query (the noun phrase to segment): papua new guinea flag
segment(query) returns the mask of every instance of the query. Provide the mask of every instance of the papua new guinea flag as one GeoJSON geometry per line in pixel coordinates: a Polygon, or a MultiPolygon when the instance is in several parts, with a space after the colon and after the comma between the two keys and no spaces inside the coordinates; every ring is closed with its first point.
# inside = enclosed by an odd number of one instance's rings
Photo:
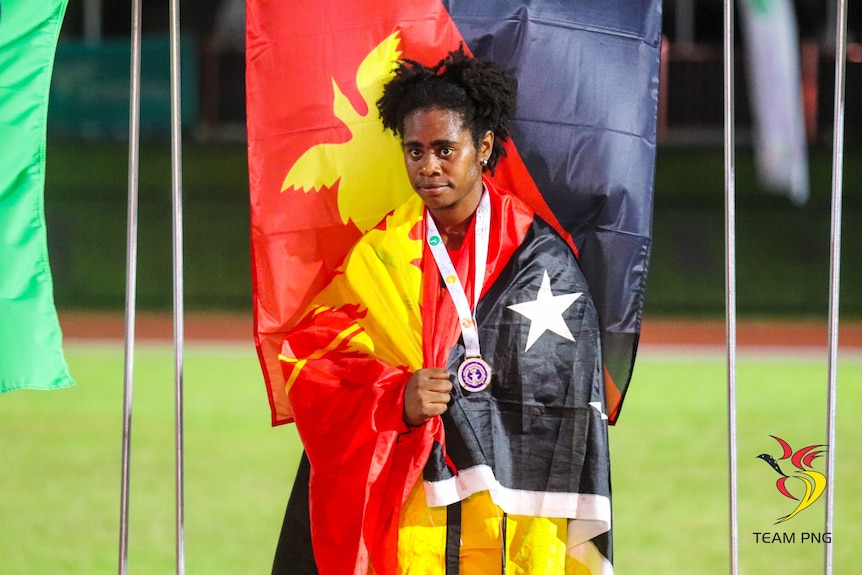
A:
{"type": "MultiPolygon", "coordinates": [[[[413,370],[445,364],[453,375],[464,358],[457,312],[442,283],[428,245],[435,243],[424,225],[424,205],[415,193],[359,240],[326,287],[315,296],[313,309],[284,339],[280,354],[297,428],[307,455],[309,474],[296,479],[277,553],[280,574],[354,574],[412,572],[430,575],[459,572],[448,569],[449,557],[463,573],[493,573],[504,556],[510,573],[545,565],[548,573],[612,574],[610,475],[598,322],[592,299],[569,245],[522,202],[486,181],[489,197],[488,260],[475,313],[482,353],[494,370],[489,387],[464,393],[456,384],[447,413],[411,430],[403,421],[403,389],[413,370]],[[494,546],[480,534],[501,529],[513,537],[498,553],[480,559],[462,549],[494,546]]],[[[468,293],[472,294],[472,229],[454,266],[468,293]]]]}
{"type": "Polygon", "coordinates": [[[267,383],[274,424],[291,421],[292,415],[277,355],[284,334],[302,318],[310,303],[357,239],[412,194],[397,139],[382,130],[375,104],[399,57],[434,64],[463,42],[474,55],[495,59],[516,74],[519,86],[519,100],[508,157],[499,165],[496,182],[524,198],[536,212],[573,242],[599,312],[609,418],[615,421],[630,379],[637,346],[650,246],[661,16],[659,0],[590,0],[574,3],[515,1],[368,0],[268,2],[249,0],[247,7],[247,90],[255,339],[267,383]]]}

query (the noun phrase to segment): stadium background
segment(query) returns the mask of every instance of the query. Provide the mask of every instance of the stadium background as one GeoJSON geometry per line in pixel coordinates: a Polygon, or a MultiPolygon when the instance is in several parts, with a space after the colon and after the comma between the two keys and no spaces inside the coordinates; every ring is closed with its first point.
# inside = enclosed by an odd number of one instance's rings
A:
{"type": "MultiPolygon", "coordinates": [[[[83,310],[121,310],[124,302],[128,171],[129,7],[103,3],[96,32],[83,9],[90,2],[70,2],[58,47],[49,111],[46,196],[45,205],[56,300],[60,312],[83,310]]],[[[667,0],[664,7],[665,54],[661,90],[655,188],[653,248],[645,304],[646,317],[721,317],[724,312],[724,177],[722,139],[721,3],[667,0]]],[[[215,6],[195,0],[182,3],[182,87],[185,304],[190,311],[247,312],[251,310],[248,185],[244,125],[244,83],[242,2],[224,1],[215,6]]],[[[830,52],[829,14],[819,1],[795,1],[803,56],[811,197],[803,206],[794,205],[786,196],[760,187],[755,172],[742,48],[737,48],[736,87],[737,298],[740,318],[825,318],[828,309],[834,60],[830,52]]],[[[143,11],[142,141],[140,151],[139,310],[165,311],[171,307],[171,228],[167,6],[154,5],[143,11]]],[[[842,319],[862,318],[862,252],[852,248],[862,244],[862,48],[853,42],[862,30],[859,9],[851,6],[846,94],[841,302],[842,319]]]]}

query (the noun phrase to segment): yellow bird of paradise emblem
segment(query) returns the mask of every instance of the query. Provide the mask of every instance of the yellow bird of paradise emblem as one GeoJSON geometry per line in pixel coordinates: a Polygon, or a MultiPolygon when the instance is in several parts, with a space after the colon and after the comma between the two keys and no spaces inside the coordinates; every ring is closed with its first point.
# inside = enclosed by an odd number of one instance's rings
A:
{"type": "Polygon", "coordinates": [[[779,518],[775,524],[784,522],[792,518],[815,502],[825,490],[827,485],[827,479],[824,474],[812,468],[812,461],[826,452],[826,445],[810,445],[794,452],[788,442],[776,436],[771,436],[781,445],[783,452],[779,460],[790,459],[792,464],[796,469],[792,471],[793,476],[785,474],[774,457],[765,453],[756,456],[769,464],[781,477],[776,482],[776,487],[781,494],[791,499],[799,501],[796,507],[791,513],[779,518]],[[799,479],[804,485],[805,492],[800,498],[792,494],[787,484],[789,479],[799,479]]]}
{"type": "Polygon", "coordinates": [[[358,112],[333,79],[333,114],[346,125],[352,135],[348,141],[340,143],[323,143],[313,146],[303,153],[287,173],[282,186],[282,192],[291,188],[307,192],[338,186],[338,211],[343,223],[350,221],[363,233],[374,227],[387,214],[411,196],[412,190],[404,167],[401,146],[397,138],[384,128],[377,114],[376,103],[382,95],[384,84],[392,77],[396,61],[401,57],[399,32],[395,32],[380,43],[364,59],[356,72],[356,86],[367,107],[365,114],[358,112]]]}

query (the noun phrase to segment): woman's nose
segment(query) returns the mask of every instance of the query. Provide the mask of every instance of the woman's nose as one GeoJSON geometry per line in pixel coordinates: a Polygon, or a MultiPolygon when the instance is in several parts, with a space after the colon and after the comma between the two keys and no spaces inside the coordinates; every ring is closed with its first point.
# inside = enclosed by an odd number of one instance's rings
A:
{"type": "Polygon", "coordinates": [[[429,153],[424,157],[419,171],[421,175],[429,176],[438,174],[440,170],[440,164],[438,159],[435,154],[429,153]]]}

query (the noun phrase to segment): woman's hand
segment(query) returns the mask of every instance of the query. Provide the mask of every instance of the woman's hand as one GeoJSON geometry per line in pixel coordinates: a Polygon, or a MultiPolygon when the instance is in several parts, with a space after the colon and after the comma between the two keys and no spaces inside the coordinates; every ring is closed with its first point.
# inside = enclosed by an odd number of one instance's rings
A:
{"type": "Polygon", "coordinates": [[[411,426],[420,426],[433,417],[447,412],[452,387],[447,370],[442,368],[423,368],[413,373],[405,386],[404,395],[404,412],[403,416],[406,423],[411,426]]]}

